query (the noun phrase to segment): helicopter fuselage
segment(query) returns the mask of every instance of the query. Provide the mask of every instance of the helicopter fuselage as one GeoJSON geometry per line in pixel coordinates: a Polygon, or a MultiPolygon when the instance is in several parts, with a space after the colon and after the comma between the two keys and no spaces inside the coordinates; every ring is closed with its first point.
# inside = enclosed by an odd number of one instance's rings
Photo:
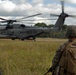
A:
{"type": "Polygon", "coordinates": [[[29,26],[26,26],[23,24],[15,24],[10,26],[6,25],[4,25],[2,26],[1,24],[0,29],[0,38],[10,38],[14,40],[15,39],[21,39],[22,40],[31,38],[34,39],[36,38],[34,37],[42,33],[49,32],[51,30],[47,29],[49,28],[43,27],[29,26]],[[8,27],[7,28],[7,26],[8,26],[8,27]]]}

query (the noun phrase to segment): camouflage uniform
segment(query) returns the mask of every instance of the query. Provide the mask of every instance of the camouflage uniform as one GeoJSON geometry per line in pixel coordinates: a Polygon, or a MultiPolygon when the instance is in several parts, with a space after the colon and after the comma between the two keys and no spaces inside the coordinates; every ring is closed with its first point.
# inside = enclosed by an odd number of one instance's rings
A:
{"type": "Polygon", "coordinates": [[[69,42],[69,41],[65,43],[58,48],[54,57],[52,61],[52,70],[55,74],[55,75],[59,73],[59,62],[62,55],[63,51],[65,47],[69,42]],[[57,71],[58,71],[58,72],[57,73],[57,71]]]}
{"type": "MultiPolygon", "coordinates": [[[[57,50],[52,62],[52,72],[54,72],[54,75],[76,75],[76,68],[72,69],[74,70],[71,69],[72,66],[70,66],[70,63],[68,67],[67,64],[68,66],[67,61],[68,58],[67,57],[68,48],[70,52],[70,49],[74,49],[73,50],[75,49],[76,52],[76,40],[73,40],[69,38],[76,38],[76,27],[69,27],[66,33],[66,35],[69,39],[68,41],[59,47],[59,49],[57,50]],[[73,72],[73,73],[72,74],[72,72],[73,72]],[[74,72],[75,72],[75,73],[74,74],[74,72]]],[[[75,64],[74,66],[76,66],[75,64]]],[[[76,57],[76,54],[75,55],[76,57]]],[[[70,60],[70,59],[69,58],[69,60],[70,60]]],[[[76,65],[76,62],[75,63],[76,65]]]]}

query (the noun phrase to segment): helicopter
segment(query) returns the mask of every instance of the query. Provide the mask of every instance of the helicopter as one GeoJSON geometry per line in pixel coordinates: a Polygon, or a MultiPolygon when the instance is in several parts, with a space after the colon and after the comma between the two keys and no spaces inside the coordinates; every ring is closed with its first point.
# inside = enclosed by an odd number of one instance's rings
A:
{"type": "Polygon", "coordinates": [[[0,18],[2,21],[0,21],[2,23],[8,23],[4,25],[0,25],[0,38],[9,38],[13,40],[18,39],[23,40],[27,39],[31,39],[31,37],[34,41],[36,38],[36,36],[41,34],[45,32],[55,31],[59,31],[63,29],[62,28],[64,24],[66,18],[69,17],[76,17],[75,15],[70,15],[64,12],[64,1],[61,1],[61,7],[62,11],[60,15],[54,14],[49,14],[52,16],[58,16],[58,18],[54,26],[55,27],[50,28],[44,27],[30,26],[28,26],[24,24],[14,24],[14,22],[18,22],[22,20],[20,19],[23,19],[35,16],[40,15],[41,15],[41,13],[29,16],[14,20],[9,20],[2,18],[0,18]]]}
{"type": "Polygon", "coordinates": [[[58,18],[55,24],[54,28],[60,30],[61,30],[64,24],[66,18],[69,17],[70,17],[74,18],[72,17],[76,18],[76,15],[70,15],[64,12],[64,2],[66,1],[62,0],[60,1],[61,3],[61,9],[62,13],[61,11],[60,15],[56,14],[50,14],[50,16],[58,17],[58,18]]]}
{"type": "MultiPolygon", "coordinates": [[[[31,40],[35,40],[37,35],[39,35],[43,33],[48,33],[50,30],[50,28],[44,27],[30,26],[28,26],[24,24],[11,24],[15,21],[13,20],[4,20],[6,21],[2,21],[2,23],[5,22],[3,23],[7,22],[7,26],[6,24],[4,25],[0,25],[0,38],[9,38],[13,40],[18,39],[22,40],[26,39],[31,40]]],[[[2,19],[3,19],[3,18],[2,17],[2,19]]]]}
{"type": "MultiPolygon", "coordinates": [[[[19,22],[23,19],[24,19],[35,16],[40,15],[42,14],[40,13],[37,14],[25,17],[19,19],[13,20],[9,20],[2,18],[0,18],[2,21],[0,21],[0,23],[8,23],[6,24],[0,25],[0,38],[9,38],[13,40],[18,39],[22,40],[27,39],[31,39],[35,40],[35,36],[39,35],[39,34],[48,32],[51,30],[45,27],[29,26],[24,25],[26,24],[14,24],[14,22],[19,22]]],[[[49,20],[51,20],[50,18],[49,20]]],[[[45,18],[45,20],[46,20],[46,19],[45,18]]],[[[31,19],[31,21],[32,21],[32,20],[31,19]]]]}

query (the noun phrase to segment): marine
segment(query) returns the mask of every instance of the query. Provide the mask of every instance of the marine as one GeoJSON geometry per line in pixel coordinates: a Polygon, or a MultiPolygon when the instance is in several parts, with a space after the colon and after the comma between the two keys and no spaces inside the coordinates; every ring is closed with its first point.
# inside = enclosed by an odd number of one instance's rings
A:
{"type": "Polygon", "coordinates": [[[76,75],[76,26],[69,26],[66,33],[66,37],[68,38],[68,41],[66,42],[58,48],[54,57],[52,61],[52,66],[48,71],[48,72],[52,72],[52,75],[76,75]]]}

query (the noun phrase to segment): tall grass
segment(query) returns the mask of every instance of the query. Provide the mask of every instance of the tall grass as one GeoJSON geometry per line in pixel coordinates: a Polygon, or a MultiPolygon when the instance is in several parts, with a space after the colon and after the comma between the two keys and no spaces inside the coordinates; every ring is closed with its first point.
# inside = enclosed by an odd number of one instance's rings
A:
{"type": "Polygon", "coordinates": [[[16,41],[8,40],[0,40],[0,71],[2,74],[3,75],[42,75],[48,70],[45,68],[49,68],[51,66],[51,62],[56,50],[59,46],[61,44],[65,42],[65,40],[53,39],[43,39],[45,40],[41,39],[37,39],[37,41],[24,41],[14,40],[16,41]]]}

